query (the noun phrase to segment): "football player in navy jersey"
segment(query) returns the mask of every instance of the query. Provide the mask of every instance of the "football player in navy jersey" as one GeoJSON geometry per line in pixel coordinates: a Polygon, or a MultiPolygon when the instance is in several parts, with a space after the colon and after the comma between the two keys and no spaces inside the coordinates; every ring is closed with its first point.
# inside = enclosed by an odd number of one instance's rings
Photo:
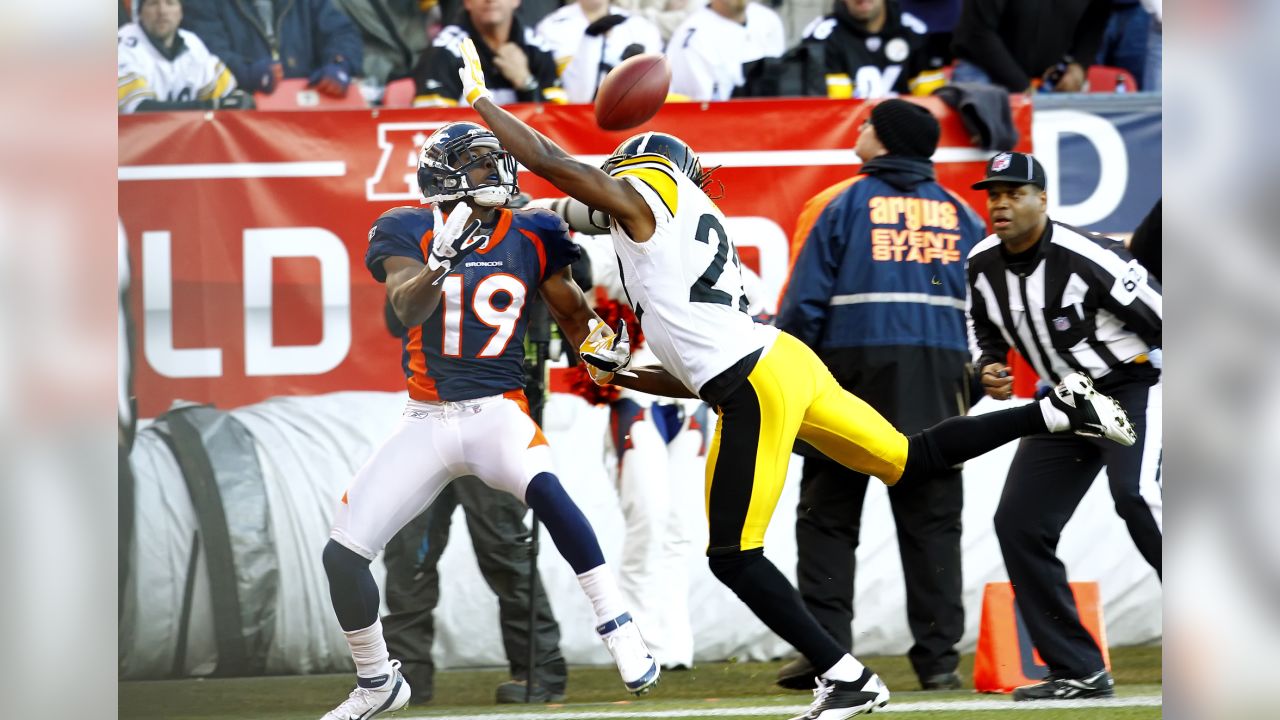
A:
{"type": "MultiPolygon", "coordinates": [[[[536,511],[563,557],[571,564],[595,612],[598,631],[614,659],[627,689],[639,695],[657,682],[660,670],[626,608],[591,526],[555,476],[547,440],[529,414],[524,392],[524,340],[532,291],[539,291],[550,312],[577,347],[594,336],[613,335],[592,310],[568,270],[579,254],[561,218],[546,210],[504,208],[518,194],[514,161],[490,131],[474,123],[455,122],[438,129],[423,145],[417,177],[428,207],[397,207],[378,218],[370,233],[366,264],[375,279],[385,283],[395,314],[408,329],[401,358],[410,397],[397,430],[358,472],[339,504],[323,559],[335,612],[349,643],[357,670],[357,687],[325,720],[367,719],[404,707],[411,695],[395,660],[390,662],[379,618],[379,592],[368,565],[398,530],[421,512],[453,478],[473,474],[492,487],[509,492],[536,511]]],[[[625,364],[625,343],[600,348],[607,362],[625,364]]]]}

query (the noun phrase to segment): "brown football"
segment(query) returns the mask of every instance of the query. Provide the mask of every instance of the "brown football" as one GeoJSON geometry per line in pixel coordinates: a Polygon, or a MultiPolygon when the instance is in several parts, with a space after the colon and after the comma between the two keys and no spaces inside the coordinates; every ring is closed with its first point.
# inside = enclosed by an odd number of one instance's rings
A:
{"type": "Polygon", "coordinates": [[[622,130],[636,127],[653,117],[664,103],[668,93],[671,75],[670,67],[664,55],[653,53],[634,55],[610,71],[599,87],[595,101],[595,113],[598,125],[605,130],[622,130]]]}

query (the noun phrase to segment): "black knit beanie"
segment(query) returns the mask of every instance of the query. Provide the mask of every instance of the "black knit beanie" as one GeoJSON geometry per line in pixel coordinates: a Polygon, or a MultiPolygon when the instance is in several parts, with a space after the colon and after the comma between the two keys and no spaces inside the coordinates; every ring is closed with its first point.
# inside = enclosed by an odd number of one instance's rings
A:
{"type": "Polygon", "coordinates": [[[901,99],[892,98],[875,105],[871,111],[870,120],[880,141],[891,155],[929,159],[936,150],[940,135],[940,125],[929,110],[921,106],[901,99]]]}

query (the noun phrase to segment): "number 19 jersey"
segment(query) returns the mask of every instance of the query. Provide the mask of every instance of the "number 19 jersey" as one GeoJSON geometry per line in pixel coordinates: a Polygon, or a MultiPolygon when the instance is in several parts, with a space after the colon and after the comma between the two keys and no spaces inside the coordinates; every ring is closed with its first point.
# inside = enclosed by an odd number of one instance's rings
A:
{"type": "MultiPolygon", "coordinates": [[[[403,340],[402,365],[411,399],[423,401],[460,401],[501,394],[524,388],[524,339],[529,319],[527,308],[544,279],[578,259],[581,250],[568,239],[567,228],[561,218],[546,210],[525,209],[513,211],[500,208],[495,228],[479,230],[490,237],[440,281],[442,293],[438,306],[421,325],[409,328],[403,340]]],[[[371,229],[365,264],[377,281],[386,282],[384,259],[401,255],[425,264],[436,225],[431,206],[394,208],[380,216],[371,229]]]]}
{"type": "Polygon", "coordinates": [[[644,332],[646,342],[667,370],[697,394],[705,383],[753,352],[770,349],[778,332],[775,328],[755,323],[748,313],[737,251],[724,228],[724,216],[704,192],[662,154],[639,154],[617,163],[609,172],[631,184],[645,199],[655,218],[654,234],[647,242],[634,242],[616,221],[610,227],[625,291],[644,332]]]}

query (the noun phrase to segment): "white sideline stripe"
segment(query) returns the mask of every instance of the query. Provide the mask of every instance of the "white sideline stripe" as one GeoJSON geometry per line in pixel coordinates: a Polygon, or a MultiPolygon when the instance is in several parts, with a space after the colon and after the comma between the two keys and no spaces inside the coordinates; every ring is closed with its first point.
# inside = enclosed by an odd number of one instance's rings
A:
{"type": "MultiPolygon", "coordinates": [[[[341,177],[347,174],[346,162],[342,161],[307,161],[305,162],[173,164],[124,166],[118,167],[118,181],[235,179],[310,177],[341,177]]],[[[708,152],[699,156],[704,167],[755,168],[809,166],[850,166],[862,163],[852,150],[771,150],[736,152],[708,152]]],[[[940,148],[932,158],[936,163],[985,162],[993,153],[973,148],[940,148]]],[[[609,155],[578,155],[577,160],[599,167],[609,155]]]]}
{"type": "MultiPolygon", "coordinates": [[[[552,710],[540,713],[499,713],[468,715],[449,715],[450,720],[610,720],[614,718],[673,718],[759,716],[781,717],[786,714],[798,714],[806,710],[808,706],[794,705],[726,707],[698,709],[646,710],[636,709],[565,711],[552,710]]],[[[1145,695],[1106,699],[1033,702],[1014,702],[1010,699],[1001,700],[943,701],[892,703],[875,713],[895,712],[980,711],[1025,711],[1128,707],[1161,707],[1163,695],[1145,695]]],[[[439,718],[441,715],[411,715],[404,718],[439,718]]]]}
{"type": "Polygon", "coordinates": [[[345,161],[307,161],[305,162],[174,164],[125,166],[118,168],[118,181],[171,180],[234,179],[319,177],[343,177],[347,172],[345,161]]]}

